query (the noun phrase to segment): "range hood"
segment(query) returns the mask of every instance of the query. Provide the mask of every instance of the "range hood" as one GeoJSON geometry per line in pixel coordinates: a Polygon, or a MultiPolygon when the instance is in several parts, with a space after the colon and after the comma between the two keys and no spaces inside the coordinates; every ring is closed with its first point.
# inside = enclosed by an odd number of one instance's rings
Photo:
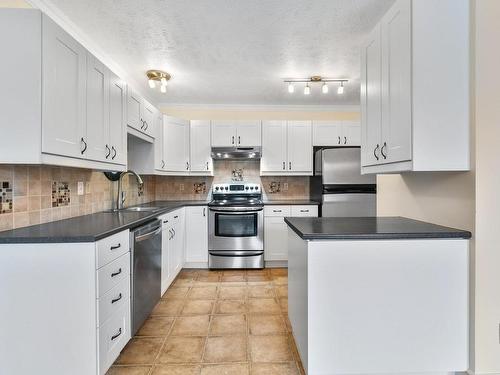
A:
{"type": "Polygon", "coordinates": [[[211,157],[216,160],[233,159],[247,159],[252,160],[261,158],[261,146],[257,147],[213,147],[211,151],[211,157]]]}

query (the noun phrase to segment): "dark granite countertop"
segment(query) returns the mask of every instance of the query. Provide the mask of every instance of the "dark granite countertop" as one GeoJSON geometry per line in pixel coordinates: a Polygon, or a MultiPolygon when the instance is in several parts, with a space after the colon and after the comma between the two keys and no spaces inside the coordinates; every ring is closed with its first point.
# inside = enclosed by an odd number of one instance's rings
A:
{"type": "Polygon", "coordinates": [[[309,217],[305,218],[285,218],[285,221],[292,230],[300,237],[305,240],[347,240],[352,239],[356,240],[379,239],[397,239],[460,238],[467,239],[471,238],[471,233],[467,231],[442,226],[401,217],[326,217],[320,218],[309,217]]]}
{"type": "Polygon", "coordinates": [[[21,228],[0,232],[0,244],[4,243],[59,243],[82,242],[94,242],[101,239],[124,230],[138,226],[156,217],[182,207],[206,205],[209,202],[203,201],[156,201],[141,205],[142,206],[160,207],[156,211],[142,212],[123,211],[117,212],[103,212],[71,218],[53,222],[21,228]]]}
{"type": "Polygon", "coordinates": [[[301,200],[264,200],[264,205],[320,205],[320,202],[311,200],[303,199],[301,200]]]}

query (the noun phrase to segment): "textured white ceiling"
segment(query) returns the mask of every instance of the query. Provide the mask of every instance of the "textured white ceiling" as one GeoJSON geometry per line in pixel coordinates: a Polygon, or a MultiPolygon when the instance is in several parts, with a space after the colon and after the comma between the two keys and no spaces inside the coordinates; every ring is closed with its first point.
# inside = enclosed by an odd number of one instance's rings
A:
{"type": "Polygon", "coordinates": [[[148,90],[145,72],[149,69],[164,69],[173,75],[167,94],[155,93],[153,97],[159,103],[210,104],[332,105],[359,104],[359,47],[362,39],[395,0],[141,0],[51,0],[54,5],[113,59],[137,82],[143,82],[143,91],[148,90]],[[328,95],[321,94],[319,85],[312,87],[312,95],[306,96],[298,89],[294,95],[288,94],[283,79],[293,77],[307,77],[315,74],[336,78],[349,78],[344,95],[340,96],[332,89],[328,95]]]}

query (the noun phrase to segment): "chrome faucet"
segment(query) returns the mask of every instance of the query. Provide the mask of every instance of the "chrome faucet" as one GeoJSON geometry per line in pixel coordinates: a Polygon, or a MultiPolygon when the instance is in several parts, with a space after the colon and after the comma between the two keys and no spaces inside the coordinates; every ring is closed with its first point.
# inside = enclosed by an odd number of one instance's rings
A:
{"type": "Polygon", "coordinates": [[[136,177],[137,182],[140,189],[144,184],[144,183],[141,177],[135,172],[131,170],[127,170],[126,172],[122,172],[119,177],[118,182],[118,188],[116,202],[116,210],[124,209],[123,208],[123,206],[125,199],[124,195],[122,191],[122,179],[125,175],[130,174],[136,177]]]}

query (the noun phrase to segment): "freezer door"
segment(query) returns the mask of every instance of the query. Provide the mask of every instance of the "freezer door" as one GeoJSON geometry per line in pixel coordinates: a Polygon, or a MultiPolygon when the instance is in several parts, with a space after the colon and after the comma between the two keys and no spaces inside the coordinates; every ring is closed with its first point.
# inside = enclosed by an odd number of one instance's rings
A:
{"type": "Polygon", "coordinates": [[[359,217],[376,216],[376,194],[354,193],[356,194],[333,194],[323,195],[322,208],[322,217],[359,217]]]}
{"type": "Polygon", "coordinates": [[[376,175],[361,175],[361,165],[360,161],[361,155],[359,146],[354,148],[338,148],[322,150],[322,173],[323,185],[338,184],[347,184],[351,185],[366,184],[376,184],[376,175]]]}

